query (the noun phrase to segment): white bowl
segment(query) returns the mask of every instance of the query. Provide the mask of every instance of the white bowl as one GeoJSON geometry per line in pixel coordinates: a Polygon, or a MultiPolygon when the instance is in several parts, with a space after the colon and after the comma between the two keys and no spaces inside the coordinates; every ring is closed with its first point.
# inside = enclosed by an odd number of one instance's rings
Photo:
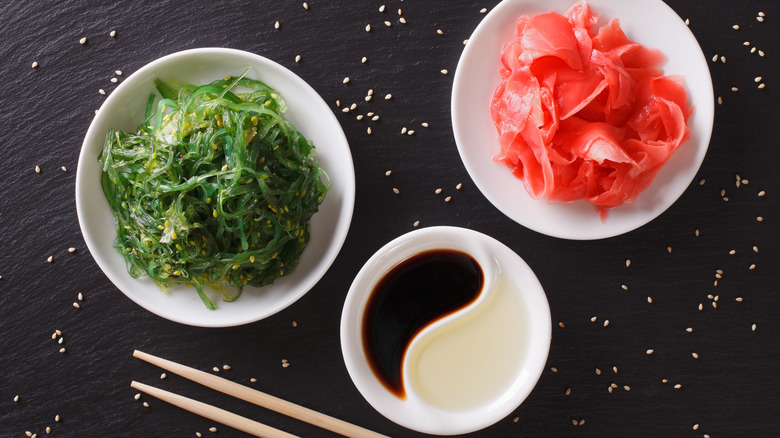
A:
{"type": "Polygon", "coordinates": [[[295,74],[278,64],[255,54],[238,50],[221,48],[201,48],[175,53],[153,61],[126,78],[108,97],[96,115],[86,135],[79,159],[76,180],[76,203],[80,226],[88,248],[98,265],[119,290],[142,307],[166,319],[189,325],[207,327],[233,326],[252,322],[269,316],[292,304],[314,286],[334,261],[347,235],[354,207],[355,179],[350,149],[344,134],[335,116],[315,90],[295,74]],[[115,221],[101,188],[101,169],[97,160],[109,128],[134,131],[142,120],[149,95],[155,92],[154,79],[175,79],[194,84],[206,84],[230,75],[239,75],[249,67],[248,77],[262,81],[277,90],[289,107],[284,117],[314,143],[322,166],[330,177],[332,185],[318,211],[311,220],[311,238],[294,272],[278,279],[271,285],[262,288],[246,287],[240,298],[233,302],[223,302],[215,291],[206,290],[219,309],[213,311],[207,310],[193,288],[173,287],[164,295],[149,277],[134,279],[128,274],[124,260],[113,246],[116,236],[115,221]]]}
{"type": "MultiPolygon", "coordinates": [[[[537,278],[525,262],[513,251],[493,238],[472,230],[453,227],[432,227],[413,231],[397,238],[384,246],[367,261],[354,280],[345,301],[341,323],[341,344],[346,367],[357,389],[375,409],[389,419],[405,427],[424,433],[450,435],[472,432],[488,426],[507,416],[519,406],[532,390],[544,368],[550,347],[551,321],[549,306],[544,292],[537,278]],[[363,317],[369,297],[378,281],[397,264],[413,255],[432,249],[451,249],[469,254],[477,261],[484,273],[485,287],[475,301],[425,327],[410,341],[401,370],[406,396],[401,398],[386,389],[370,368],[362,339],[363,317]],[[492,295],[498,293],[498,284],[502,284],[515,302],[519,304],[517,318],[523,322],[523,333],[519,343],[508,342],[500,336],[483,339],[485,345],[511,345],[515,347],[518,359],[500,388],[492,397],[467,408],[445,406],[431,402],[431,398],[424,396],[420,386],[411,375],[414,364],[411,363],[426,343],[437,342],[436,337],[461,324],[469,324],[492,295]]],[[[483,370],[490,370],[491,360],[485,357],[483,370]]]]}
{"type": "Polygon", "coordinates": [[[500,54],[502,46],[514,36],[516,19],[525,14],[535,14],[552,10],[563,14],[575,0],[504,0],[485,17],[473,33],[463,51],[455,73],[451,104],[454,135],[460,155],[469,174],[480,191],[496,208],[521,225],[550,236],[580,240],[605,238],[628,232],[645,224],[661,214],[675,202],[695,177],[707,151],[713,126],[714,102],[712,83],[706,60],[694,36],[678,15],[661,0],[589,0],[590,9],[600,15],[599,26],[612,18],[618,18],[622,28],[629,38],[647,47],[661,50],[666,55],[665,74],[683,75],[695,111],[689,120],[690,139],[676,150],[651,184],[634,202],[611,209],[607,218],[602,222],[594,206],[584,201],[564,203],[533,199],[507,166],[491,160],[500,150],[497,134],[489,110],[492,95],[499,83],[500,54]]]}

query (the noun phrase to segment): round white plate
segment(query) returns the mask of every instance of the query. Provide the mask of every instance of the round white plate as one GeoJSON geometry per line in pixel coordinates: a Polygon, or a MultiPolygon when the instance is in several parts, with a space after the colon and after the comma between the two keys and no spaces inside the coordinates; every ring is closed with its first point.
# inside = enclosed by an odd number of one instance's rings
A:
{"type": "Polygon", "coordinates": [[[142,307],[166,319],[193,326],[218,327],[241,325],[265,318],[289,306],[315,285],[334,261],[347,235],[353,211],[355,192],[355,176],[349,145],[335,116],[317,92],[294,73],[274,62],[252,53],[226,48],[202,48],[178,52],[153,61],[128,77],[110,94],[96,115],[86,135],[79,159],[76,180],[76,205],[82,234],[95,261],[117,288],[142,307]],[[115,220],[102,191],[100,181],[101,169],[97,160],[109,128],[134,131],[142,120],[149,95],[155,92],[154,79],[175,79],[194,84],[206,84],[229,75],[238,76],[248,68],[247,77],[263,81],[278,91],[289,107],[284,117],[314,143],[322,166],[330,177],[332,185],[318,211],[311,220],[311,238],[294,272],[278,279],[271,285],[262,288],[246,287],[238,300],[229,303],[222,301],[219,294],[206,288],[217,308],[213,312],[206,308],[193,288],[176,287],[163,294],[149,277],[134,279],[128,274],[124,259],[113,246],[116,237],[115,220]]]}
{"type": "Polygon", "coordinates": [[[595,207],[583,200],[569,203],[549,202],[545,199],[535,200],[528,195],[522,182],[513,175],[508,167],[491,159],[500,151],[497,133],[489,111],[492,94],[500,82],[500,53],[504,44],[514,37],[516,20],[522,15],[531,15],[554,10],[564,14],[575,2],[571,0],[504,0],[489,13],[478,26],[464,48],[455,74],[451,105],[453,129],[459,152],[469,174],[485,197],[497,208],[519,224],[549,236],[579,240],[606,238],[631,231],[656,218],[675,202],[695,177],[707,151],[712,131],[714,112],[714,99],[711,79],[706,60],[695,38],[682,19],[661,0],[589,0],[592,11],[600,16],[598,26],[613,18],[619,19],[622,28],[629,38],[647,47],[661,50],[666,56],[665,75],[683,75],[694,112],[689,121],[690,139],[678,148],[658,174],[652,184],[632,203],[611,209],[603,223],[595,207]]]}
{"type": "MultiPolygon", "coordinates": [[[[536,384],[545,366],[551,342],[551,318],[549,306],[544,290],[532,270],[514,251],[490,236],[465,228],[438,226],[411,231],[386,244],[367,261],[354,280],[346,298],[342,314],[340,333],[343,357],[349,374],[360,393],[377,411],[392,421],[407,428],[430,434],[449,435],[468,433],[490,426],[510,414],[524,401],[536,384]],[[362,342],[362,324],[365,307],[376,283],[397,264],[413,255],[432,249],[451,249],[469,254],[476,260],[483,270],[486,288],[473,303],[433,323],[421,331],[410,343],[408,351],[413,351],[420,340],[449,324],[455,323],[477,309],[498,282],[510,285],[509,292],[515,294],[522,307],[517,317],[525,319],[524,330],[526,335],[517,345],[523,356],[515,375],[506,382],[504,392],[491,402],[465,410],[452,410],[432,405],[419,395],[409,377],[411,366],[407,361],[402,366],[406,398],[402,399],[388,391],[371,370],[362,342]]],[[[498,339],[493,345],[500,346],[502,341],[498,339]]]]}

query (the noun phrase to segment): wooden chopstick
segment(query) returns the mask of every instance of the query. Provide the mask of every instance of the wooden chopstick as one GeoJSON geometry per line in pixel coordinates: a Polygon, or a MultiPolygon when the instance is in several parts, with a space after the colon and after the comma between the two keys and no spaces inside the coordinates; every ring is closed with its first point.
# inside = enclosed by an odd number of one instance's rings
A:
{"type": "Polygon", "coordinates": [[[296,436],[263,424],[208,404],[154,387],[135,381],[131,381],[131,387],[186,410],[209,419],[258,437],[269,438],[299,438],[296,436]]]}
{"type": "Polygon", "coordinates": [[[390,438],[385,435],[380,434],[364,428],[301,406],[239,384],[234,382],[169,360],[163,359],[135,349],[133,356],[171,372],[208,387],[248,402],[277,412],[339,434],[345,436],[355,438],[390,438]]]}

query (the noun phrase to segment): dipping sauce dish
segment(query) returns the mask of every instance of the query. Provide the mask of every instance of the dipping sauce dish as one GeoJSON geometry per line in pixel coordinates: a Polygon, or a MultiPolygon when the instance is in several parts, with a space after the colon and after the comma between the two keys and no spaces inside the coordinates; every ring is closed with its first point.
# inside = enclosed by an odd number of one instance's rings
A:
{"type": "Polygon", "coordinates": [[[341,321],[341,342],[346,367],[358,390],[377,411],[398,424],[420,432],[443,435],[462,434],[482,429],[500,420],[517,408],[533,389],[545,365],[550,346],[551,322],[548,302],[539,281],[528,266],[515,252],[491,237],[469,229],[450,227],[431,227],[410,232],[388,243],[369,259],[356,277],[346,298],[341,321]]]}

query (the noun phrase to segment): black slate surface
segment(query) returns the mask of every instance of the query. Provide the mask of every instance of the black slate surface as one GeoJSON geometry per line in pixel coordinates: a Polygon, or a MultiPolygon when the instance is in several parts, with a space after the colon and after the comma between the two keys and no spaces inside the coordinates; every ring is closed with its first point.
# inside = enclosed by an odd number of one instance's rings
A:
{"type": "Polygon", "coordinates": [[[548,238],[517,225],[494,209],[472,184],[457,154],[449,119],[451,80],[465,39],[496,1],[386,1],[386,13],[377,12],[382,1],[310,1],[308,11],[295,1],[6,2],[0,8],[1,65],[0,148],[0,371],[0,437],[24,436],[25,431],[69,437],[110,436],[246,436],[222,426],[216,434],[206,431],[213,423],[146,396],[136,402],[128,383],[135,379],[202,400],[301,436],[332,436],[326,432],[214,392],[172,375],[160,381],[160,370],[130,357],[137,348],[206,370],[229,363],[222,376],[395,437],[420,436],[385,419],[361,398],[343,366],[338,335],[341,307],[352,278],[375,249],[414,226],[452,225],[472,228],[498,238],[520,254],[535,271],[548,294],[554,325],[548,366],[530,397],[511,416],[472,436],[508,437],[597,436],[753,437],[777,435],[778,351],[778,207],[780,150],[778,146],[778,4],[770,1],[667,1],[681,17],[687,18],[707,57],[723,54],[728,62],[710,62],[716,97],[720,96],[710,150],[695,181],[668,211],[641,229],[607,240],[577,242],[548,238]],[[91,258],[80,235],[74,203],[74,184],[79,147],[95,111],[116,85],[108,80],[120,69],[119,81],[150,61],[181,49],[219,45],[255,52],[287,66],[314,87],[333,108],[351,144],[358,184],[354,219],[342,252],[324,278],[296,304],[264,321],[229,329],[193,328],[166,321],[136,306],[110,283],[91,258]],[[370,125],[336,109],[335,101],[360,103],[368,88],[395,98],[371,104],[382,119],[370,125]],[[433,192],[439,186],[453,199],[447,204],[433,192]],[[80,291],[85,297],[80,310],[71,306],[80,291]],[[414,136],[399,135],[402,125],[417,130],[414,136]],[[59,329],[65,338],[61,346],[50,338],[59,329]],[[397,8],[402,8],[407,25],[398,23],[397,8]],[[756,77],[761,75],[767,88],[757,89],[756,77]],[[736,188],[735,174],[749,181],[736,188]],[[763,23],[755,20],[759,10],[767,14],[763,23]],[[716,269],[724,272],[715,287],[716,269]]]}

